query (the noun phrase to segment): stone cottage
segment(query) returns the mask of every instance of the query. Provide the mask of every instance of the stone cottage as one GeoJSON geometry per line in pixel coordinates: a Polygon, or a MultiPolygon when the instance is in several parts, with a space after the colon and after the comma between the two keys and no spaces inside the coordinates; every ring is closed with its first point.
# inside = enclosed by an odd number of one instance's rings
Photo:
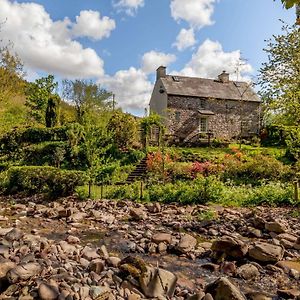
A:
{"type": "Polygon", "coordinates": [[[193,143],[198,141],[202,138],[216,138],[226,140],[236,139],[241,137],[248,138],[259,133],[260,125],[260,99],[248,83],[242,82],[230,81],[229,74],[224,71],[215,80],[202,78],[166,75],[166,68],[161,66],[157,70],[157,76],[156,81],[150,102],[150,111],[158,114],[163,117],[167,130],[167,134],[172,142],[187,143],[193,143]]]}

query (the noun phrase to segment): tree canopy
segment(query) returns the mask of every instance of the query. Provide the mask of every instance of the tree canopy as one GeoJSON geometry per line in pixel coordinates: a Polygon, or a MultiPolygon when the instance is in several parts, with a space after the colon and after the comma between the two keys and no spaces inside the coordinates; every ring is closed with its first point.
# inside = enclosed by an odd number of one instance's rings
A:
{"type": "Polygon", "coordinates": [[[261,93],[267,112],[274,118],[280,118],[281,122],[287,125],[300,125],[300,32],[296,26],[297,25],[292,26],[284,25],[282,34],[275,36],[269,41],[267,46],[264,50],[268,55],[268,61],[260,68],[259,82],[261,86],[261,93]]]}

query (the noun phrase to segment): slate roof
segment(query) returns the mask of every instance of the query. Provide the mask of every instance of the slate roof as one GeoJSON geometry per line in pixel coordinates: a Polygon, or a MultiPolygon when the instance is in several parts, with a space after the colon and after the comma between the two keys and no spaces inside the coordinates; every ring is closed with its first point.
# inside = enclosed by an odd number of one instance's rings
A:
{"type": "Polygon", "coordinates": [[[161,79],[165,89],[166,93],[170,95],[187,96],[194,97],[213,98],[220,99],[237,100],[241,100],[241,94],[246,90],[243,96],[243,101],[249,101],[260,102],[261,100],[255,92],[251,87],[247,89],[248,85],[246,82],[237,82],[231,81],[227,83],[223,83],[217,80],[192,77],[177,76],[167,75],[166,77],[162,77],[161,79]]]}

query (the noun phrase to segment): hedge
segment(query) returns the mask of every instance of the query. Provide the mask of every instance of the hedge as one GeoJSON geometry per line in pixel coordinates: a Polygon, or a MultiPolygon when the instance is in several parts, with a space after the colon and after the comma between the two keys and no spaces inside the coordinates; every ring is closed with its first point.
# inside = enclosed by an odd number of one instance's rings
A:
{"type": "Polygon", "coordinates": [[[64,170],[52,167],[46,167],[25,166],[21,167],[12,167],[0,174],[0,191],[4,194],[22,194],[28,196],[36,194],[46,194],[51,197],[58,197],[72,195],[76,187],[85,184],[87,180],[86,174],[82,171],[64,170]]]}

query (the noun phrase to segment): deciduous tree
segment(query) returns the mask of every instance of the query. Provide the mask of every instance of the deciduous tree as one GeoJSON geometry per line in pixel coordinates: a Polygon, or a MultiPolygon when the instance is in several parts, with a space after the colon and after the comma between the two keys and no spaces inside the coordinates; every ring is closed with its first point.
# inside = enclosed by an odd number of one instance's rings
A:
{"type": "Polygon", "coordinates": [[[49,99],[51,98],[56,91],[57,87],[58,87],[58,83],[54,81],[54,75],[47,75],[49,76],[38,79],[34,83],[29,83],[26,92],[26,105],[29,109],[29,114],[33,119],[42,124],[46,126],[46,112],[49,99]]]}
{"type": "Polygon", "coordinates": [[[266,110],[272,118],[280,119],[280,122],[287,125],[300,125],[300,32],[296,26],[297,25],[292,26],[284,25],[282,34],[274,36],[268,43],[266,49],[264,49],[268,56],[268,61],[260,68],[259,82],[261,86],[261,95],[263,99],[266,110]]]}

